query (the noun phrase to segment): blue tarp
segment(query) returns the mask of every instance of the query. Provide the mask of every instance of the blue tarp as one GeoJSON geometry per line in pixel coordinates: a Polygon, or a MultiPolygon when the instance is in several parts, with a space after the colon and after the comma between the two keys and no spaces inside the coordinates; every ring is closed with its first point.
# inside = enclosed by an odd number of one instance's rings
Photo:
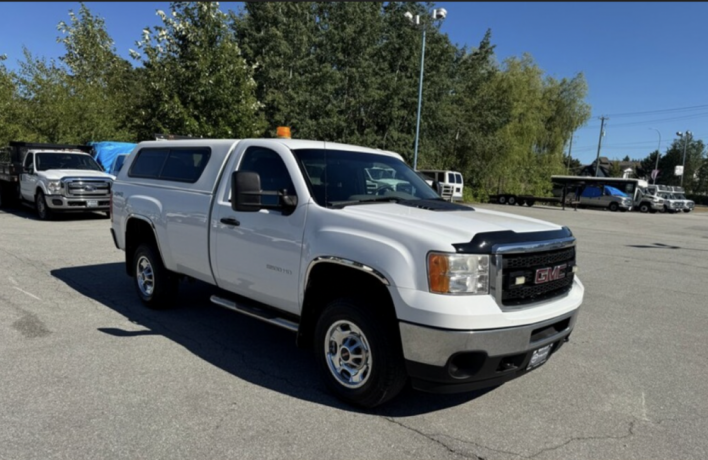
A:
{"type": "Polygon", "coordinates": [[[628,197],[628,195],[620,190],[614,187],[609,186],[605,186],[605,190],[609,192],[610,195],[615,196],[624,197],[628,197]]]}
{"type": "Polygon", "coordinates": [[[95,158],[104,168],[107,172],[109,170],[116,156],[123,153],[128,154],[132,151],[137,144],[133,143],[121,142],[104,141],[100,142],[92,142],[88,144],[95,148],[96,153],[95,158]]]}
{"type": "Polygon", "coordinates": [[[589,198],[593,198],[601,196],[602,194],[601,188],[597,186],[587,186],[583,191],[581,195],[583,197],[589,198]]]}
{"type": "MultiPolygon", "coordinates": [[[[601,186],[587,186],[583,191],[581,195],[582,197],[591,198],[599,197],[603,195],[601,186]]],[[[610,186],[604,186],[605,195],[617,196],[622,197],[627,197],[628,195],[620,190],[614,187],[610,186]]]]}

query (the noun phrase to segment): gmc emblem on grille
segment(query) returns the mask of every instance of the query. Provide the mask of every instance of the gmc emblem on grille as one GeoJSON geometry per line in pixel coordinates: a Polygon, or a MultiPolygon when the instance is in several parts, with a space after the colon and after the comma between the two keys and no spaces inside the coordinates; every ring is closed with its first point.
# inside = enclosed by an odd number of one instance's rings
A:
{"type": "Polygon", "coordinates": [[[539,269],[536,270],[535,279],[535,284],[541,284],[552,281],[560,279],[565,278],[565,272],[568,264],[563,264],[558,266],[539,269]]]}

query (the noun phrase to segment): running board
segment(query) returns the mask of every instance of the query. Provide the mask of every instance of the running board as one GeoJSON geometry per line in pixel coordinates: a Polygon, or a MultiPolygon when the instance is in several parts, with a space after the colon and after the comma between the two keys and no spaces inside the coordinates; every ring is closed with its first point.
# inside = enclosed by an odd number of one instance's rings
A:
{"type": "Polygon", "coordinates": [[[294,332],[298,332],[298,324],[286,319],[276,316],[274,313],[254,307],[238,304],[230,300],[218,297],[219,296],[212,295],[210,299],[212,303],[220,306],[246,315],[283,328],[294,332]]]}

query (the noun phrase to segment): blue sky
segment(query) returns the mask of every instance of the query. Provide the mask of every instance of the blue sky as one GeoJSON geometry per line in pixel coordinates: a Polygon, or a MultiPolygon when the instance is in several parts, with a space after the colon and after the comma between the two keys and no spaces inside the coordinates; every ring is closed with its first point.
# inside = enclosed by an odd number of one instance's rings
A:
{"type": "MultiPolygon", "coordinates": [[[[556,78],[571,77],[582,71],[589,85],[588,103],[592,106],[592,119],[575,133],[572,154],[584,163],[594,160],[597,152],[601,115],[608,116],[601,155],[613,158],[631,157],[642,158],[658,147],[660,134],[662,154],[679,131],[690,130],[696,138],[708,140],[708,27],[708,3],[668,2],[570,2],[562,3],[528,2],[437,2],[437,6],[449,10],[441,29],[455,44],[476,46],[488,28],[492,29],[492,39],[499,61],[528,52],[547,74],[556,78]]],[[[68,19],[68,9],[79,10],[78,2],[41,3],[0,3],[0,53],[8,56],[7,67],[15,68],[25,45],[33,54],[52,58],[63,54],[63,47],[57,43],[57,22],[68,19]]],[[[167,2],[116,2],[102,3],[86,2],[93,13],[103,18],[120,54],[126,57],[145,26],[155,26],[159,21],[155,14],[156,9],[169,10],[167,2]]],[[[237,10],[239,2],[222,2],[222,9],[237,10]]]]}

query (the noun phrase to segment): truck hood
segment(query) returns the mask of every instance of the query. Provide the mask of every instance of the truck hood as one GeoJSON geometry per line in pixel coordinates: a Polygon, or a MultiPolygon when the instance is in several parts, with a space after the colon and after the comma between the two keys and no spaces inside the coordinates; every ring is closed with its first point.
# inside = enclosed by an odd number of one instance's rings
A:
{"type": "Polygon", "coordinates": [[[342,211],[354,218],[364,219],[370,222],[377,222],[388,227],[395,227],[402,233],[408,233],[420,235],[436,235],[452,244],[468,242],[478,233],[501,231],[511,231],[519,233],[561,230],[561,226],[536,219],[500,212],[482,209],[453,211],[434,211],[392,203],[374,203],[344,207],[342,211]]]}
{"type": "Polygon", "coordinates": [[[83,170],[59,169],[51,169],[44,171],[38,172],[38,175],[44,177],[48,180],[59,180],[66,177],[85,177],[89,178],[112,179],[110,175],[104,172],[99,171],[83,170]]]}

